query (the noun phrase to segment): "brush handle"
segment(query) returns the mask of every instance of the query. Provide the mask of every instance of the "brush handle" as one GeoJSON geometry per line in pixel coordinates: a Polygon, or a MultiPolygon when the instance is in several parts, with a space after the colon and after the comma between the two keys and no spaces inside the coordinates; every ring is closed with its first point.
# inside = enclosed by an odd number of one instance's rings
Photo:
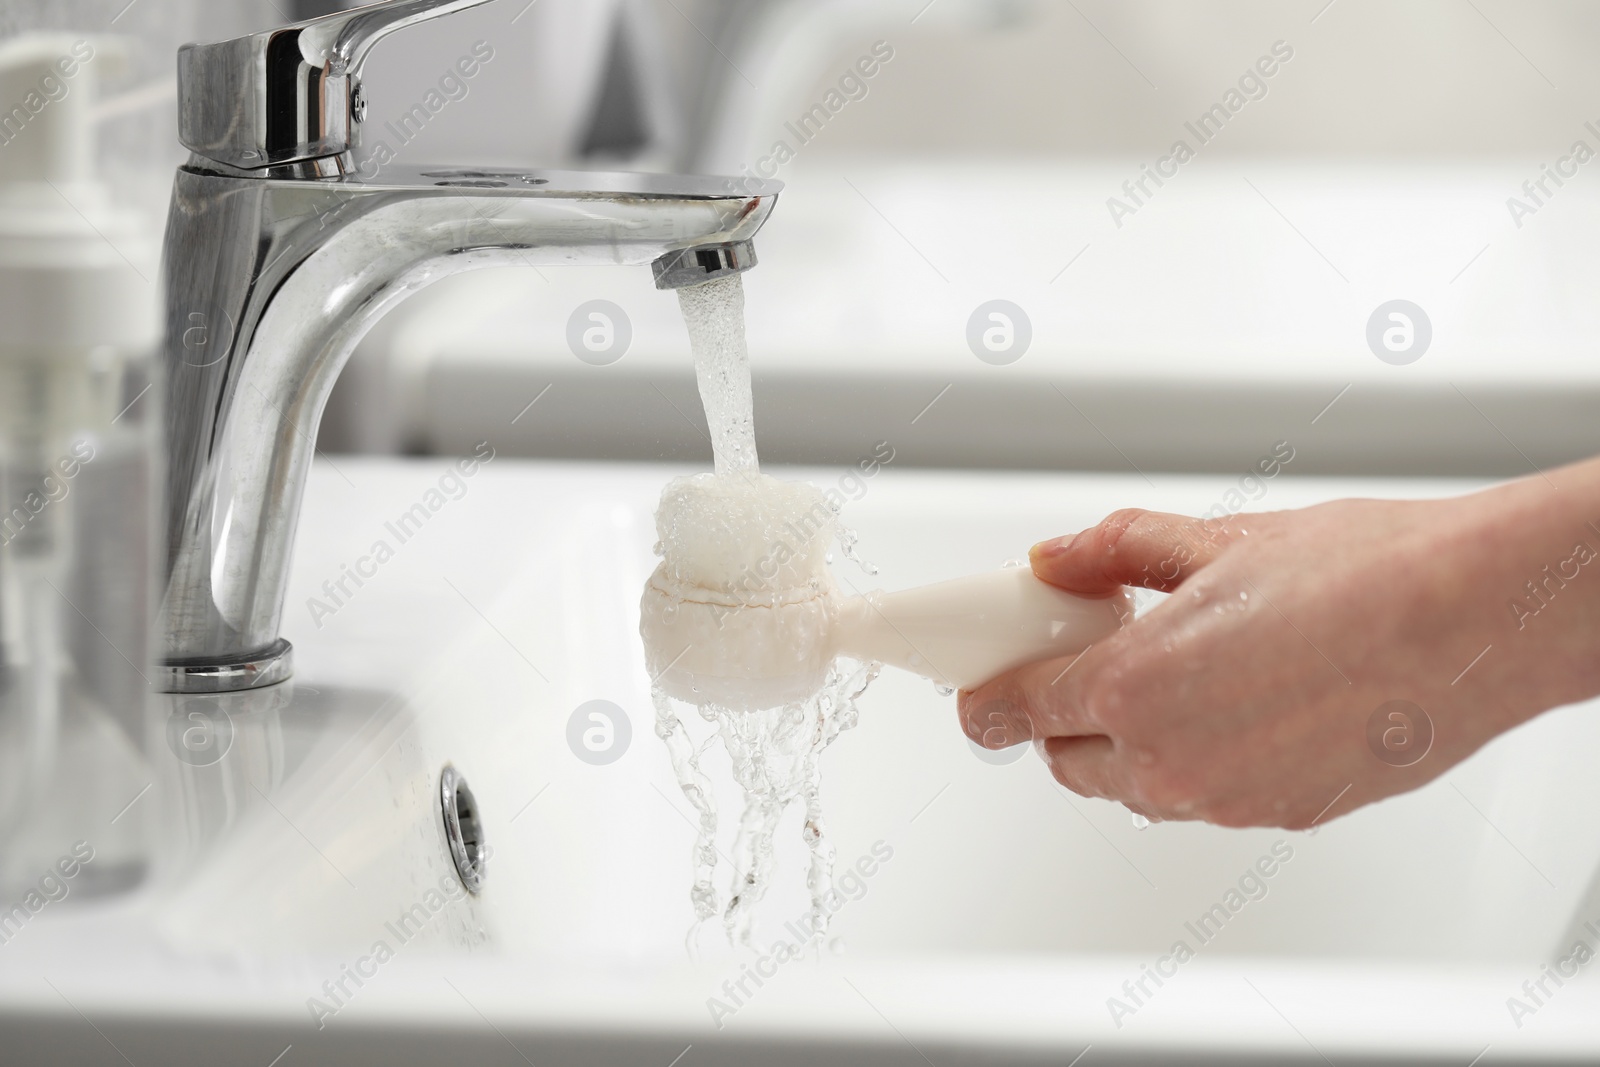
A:
{"type": "Polygon", "coordinates": [[[1076,654],[1116,631],[1132,614],[1132,603],[1124,589],[1107,598],[1091,599],[1070,594],[1035,577],[1029,569],[1021,567],[977,574],[904,591],[848,598],[841,606],[835,636],[837,653],[856,659],[878,661],[916,673],[953,688],[968,690],[1023,664],[1076,654]]]}

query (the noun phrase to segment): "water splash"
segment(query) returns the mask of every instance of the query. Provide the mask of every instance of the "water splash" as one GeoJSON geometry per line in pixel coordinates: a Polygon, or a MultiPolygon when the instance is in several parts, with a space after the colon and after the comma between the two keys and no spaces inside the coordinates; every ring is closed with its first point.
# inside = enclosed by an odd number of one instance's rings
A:
{"type": "Polygon", "coordinates": [[[841,524],[837,526],[837,535],[841,553],[850,561],[854,563],[865,573],[870,576],[876,576],[879,572],[879,568],[874,564],[864,560],[858,555],[857,548],[859,537],[856,531],[841,524]]]}
{"type": "Polygon", "coordinates": [[[775,869],[773,838],[785,811],[798,801],[803,808],[802,839],[810,854],[806,880],[814,929],[825,933],[830,915],[824,900],[833,887],[834,847],[829,839],[821,799],[820,756],[838,736],[858,723],[857,700],[879,672],[878,664],[850,665],[834,663],[820,692],[805,701],[759,711],[736,711],[710,704],[698,706],[698,715],[713,725],[708,737],[696,744],[677,702],[658,687],[654,692],[658,734],[666,744],[680,788],[700,814],[692,856],[694,872],[690,894],[697,922],[690,932],[691,944],[701,925],[721,912],[724,932],[731,943],[751,945],[754,913],[771,886],[775,869]],[[705,753],[718,742],[728,755],[730,772],[742,795],[742,807],[733,842],[726,905],[713,880],[721,855],[716,844],[719,826],[714,790],[702,764],[705,753]]]}

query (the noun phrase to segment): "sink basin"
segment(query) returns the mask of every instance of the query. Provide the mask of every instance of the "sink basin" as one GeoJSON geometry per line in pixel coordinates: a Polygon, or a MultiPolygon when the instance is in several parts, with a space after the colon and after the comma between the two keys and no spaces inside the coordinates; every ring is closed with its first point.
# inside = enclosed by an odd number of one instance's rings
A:
{"type": "MultiPolygon", "coordinates": [[[[862,699],[861,720],[826,755],[824,801],[841,867],[861,863],[820,950],[746,978],[805,908],[796,812],[780,831],[778,883],[757,920],[758,953],[734,953],[708,935],[688,954],[691,817],[656,738],[637,628],[637,596],[653,564],[651,511],[669,467],[492,461],[465,478],[450,459],[335,459],[311,471],[283,628],[299,663],[292,683],[224,698],[167,697],[152,719],[154,786],[134,810],[158,827],[161,846],[139,891],[49,907],[0,948],[0,1028],[8,1062],[215,1064],[787,1064],[1327,1063],[1591,1062],[1600,1054],[1600,984],[1572,978],[1517,1018],[1509,1006],[1600,920],[1600,717],[1594,704],[1554,711],[1507,735],[1426,788],[1300,834],[1165,824],[1138,831],[1122,807],[1065,793],[1028,751],[981,758],[957,729],[951,701],[921,679],[885,672],[862,699]],[[480,895],[456,891],[435,795],[446,763],[469,781],[491,853],[480,895]],[[614,704],[613,761],[583,760],[571,742],[573,713],[592,700],[614,704]],[[165,723],[199,714],[229,742],[216,760],[175,758],[165,723]],[[1179,939],[1194,958],[1170,962],[1179,939]]],[[[839,487],[877,578],[834,564],[855,586],[897,588],[1003,564],[1043,537],[1084,527],[1120,505],[1201,512],[1235,485],[1228,477],[944,473],[888,469],[863,482],[838,469],[774,472],[839,487]]],[[[1438,496],[1473,489],[1467,482],[1298,479],[1283,475],[1256,507],[1295,507],[1341,496],[1438,496]]]]}

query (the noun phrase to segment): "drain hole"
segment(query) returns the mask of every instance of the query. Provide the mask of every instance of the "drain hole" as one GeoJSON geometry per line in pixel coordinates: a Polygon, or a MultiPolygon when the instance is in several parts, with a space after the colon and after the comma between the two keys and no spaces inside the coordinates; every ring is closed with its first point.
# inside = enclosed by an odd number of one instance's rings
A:
{"type": "Polygon", "coordinates": [[[464,888],[475,895],[481,888],[486,875],[487,849],[476,800],[468,784],[450,764],[445,764],[440,777],[440,797],[444,832],[450,855],[464,888]]]}
{"type": "Polygon", "coordinates": [[[702,249],[695,252],[697,263],[703,271],[709,273],[721,270],[723,265],[720,249],[702,249]]]}
{"type": "Polygon", "coordinates": [[[437,186],[483,188],[506,188],[507,182],[494,179],[451,179],[437,181],[433,184],[437,186]]]}

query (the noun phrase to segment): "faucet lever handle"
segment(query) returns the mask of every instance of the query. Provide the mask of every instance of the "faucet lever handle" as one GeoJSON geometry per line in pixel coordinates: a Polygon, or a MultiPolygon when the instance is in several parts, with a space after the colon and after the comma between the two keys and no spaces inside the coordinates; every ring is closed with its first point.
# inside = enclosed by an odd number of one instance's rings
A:
{"type": "Polygon", "coordinates": [[[185,148],[234,169],[253,170],[340,155],[351,149],[365,109],[358,74],[373,45],[386,34],[420,22],[483,4],[490,0],[389,0],[214,44],[185,44],[178,53],[179,137],[185,148]]]}

